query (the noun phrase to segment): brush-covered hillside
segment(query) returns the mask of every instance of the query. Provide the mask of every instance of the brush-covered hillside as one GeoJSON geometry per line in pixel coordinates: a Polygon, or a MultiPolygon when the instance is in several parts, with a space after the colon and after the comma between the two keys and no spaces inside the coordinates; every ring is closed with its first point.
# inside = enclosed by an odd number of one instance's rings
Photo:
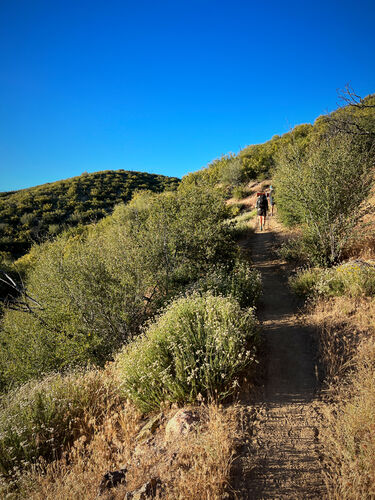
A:
{"type": "Polygon", "coordinates": [[[277,169],[280,155],[287,149],[297,149],[303,153],[307,151],[311,143],[325,136],[334,135],[338,133],[353,133],[364,140],[372,140],[375,136],[375,128],[373,114],[375,103],[375,93],[360,99],[351,89],[347,87],[340,96],[342,105],[332,113],[320,116],[315,120],[314,124],[301,124],[296,126],[290,131],[282,135],[275,135],[269,140],[262,144],[249,145],[236,154],[230,153],[214,160],[205,168],[190,174],[187,180],[193,183],[207,183],[211,185],[222,185],[227,191],[238,198],[242,198],[246,193],[245,187],[248,182],[256,180],[260,181],[272,177],[277,169]]]}
{"type": "Polygon", "coordinates": [[[86,224],[100,219],[111,212],[116,204],[129,201],[136,190],[149,190],[153,192],[175,189],[179,182],[179,178],[132,171],[118,170],[109,170],[95,173],[84,173],[79,176],[22,190],[0,193],[0,252],[9,252],[14,258],[22,255],[29,249],[33,242],[43,241],[47,237],[56,235],[68,227],[80,224],[86,224]]]}

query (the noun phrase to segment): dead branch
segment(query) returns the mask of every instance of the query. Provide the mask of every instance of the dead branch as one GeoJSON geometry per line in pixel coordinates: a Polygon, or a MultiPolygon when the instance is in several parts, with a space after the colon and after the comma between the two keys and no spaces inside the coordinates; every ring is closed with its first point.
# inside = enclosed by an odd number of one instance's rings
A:
{"type": "Polygon", "coordinates": [[[9,292],[3,301],[5,305],[8,309],[11,309],[24,312],[33,313],[37,310],[43,310],[43,306],[35,299],[29,295],[23,282],[20,276],[20,284],[18,284],[4,271],[0,270],[0,281],[17,293],[17,295],[13,295],[9,292]]]}

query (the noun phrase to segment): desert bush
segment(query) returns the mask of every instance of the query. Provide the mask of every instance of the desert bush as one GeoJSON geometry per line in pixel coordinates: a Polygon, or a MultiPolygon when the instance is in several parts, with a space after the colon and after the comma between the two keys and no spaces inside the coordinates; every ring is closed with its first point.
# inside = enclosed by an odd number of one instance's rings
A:
{"type": "Polygon", "coordinates": [[[280,154],[274,180],[277,192],[278,211],[284,222],[291,224],[302,223],[304,247],[308,250],[310,262],[316,265],[333,265],[340,261],[344,249],[355,236],[356,231],[361,229],[361,222],[369,209],[366,201],[372,188],[373,164],[372,154],[353,136],[338,133],[332,136],[325,136],[314,141],[307,150],[291,145],[280,154]]]}
{"type": "Polygon", "coordinates": [[[289,283],[292,289],[297,295],[304,296],[313,296],[316,292],[316,286],[320,279],[322,273],[322,269],[312,268],[307,269],[299,270],[296,274],[289,279],[289,283]]]}
{"type": "Polygon", "coordinates": [[[216,266],[192,286],[192,290],[203,295],[208,292],[214,295],[230,296],[237,300],[242,308],[255,306],[260,296],[262,287],[261,284],[261,277],[260,272],[252,268],[248,262],[238,260],[232,268],[226,265],[216,266]]]}
{"type": "Polygon", "coordinates": [[[222,196],[209,188],[193,188],[186,186],[178,192],[155,195],[148,193],[136,197],[131,204],[116,207],[113,215],[94,225],[62,234],[54,241],[33,248],[32,259],[24,267],[27,274],[26,285],[28,293],[37,303],[24,296],[24,303],[5,313],[0,338],[2,345],[0,356],[1,383],[5,387],[10,384],[21,383],[42,373],[93,363],[103,366],[123,344],[139,333],[140,326],[168,300],[206,272],[214,263],[227,262],[234,258],[235,251],[228,226],[223,222],[228,215],[222,196]]]}
{"type": "Polygon", "coordinates": [[[235,217],[239,215],[241,211],[241,207],[239,205],[241,204],[233,204],[229,206],[228,210],[231,217],[235,217]]]}
{"type": "Polygon", "coordinates": [[[304,236],[300,234],[297,234],[290,237],[285,241],[281,243],[280,247],[276,250],[281,259],[291,262],[296,265],[308,265],[310,258],[310,249],[308,243],[306,246],[306,242],[304,236]]]}
{"type": "Polygon", "coordinates": [[[192,402],[201,397],[211,397],[223,399],[234,389],[238,372],[254,361],[256,338],[256,321],[252,310],[242,311],[237,301],[233,298],[215,297],[209,294],[202,296],[195,295],[179,299],[170,305],[155,323],[151,325],[144,335],[128,346],[119,355],[116,362],[123,391],[141,410],[146,412],[159,407],[164,402],[192,402]]]}
{"type": "Polygon", "coordinates": [[[244,174],[242,164],[240,159],[235,157],[231,157],[222,162],[221,166],[220,177],[220,181],[226,186],[234,187],[239,187],[242,182],[244,178],[244,174]]]}
{"type": "Polygon", "coordinates": [[[346,295],[352,297],[369,296],[373,296],[375,292],[375,267],[361,261],[348,261],[350,262],[329,269],[311,268],[299,271],[295,276],[290,279],[290,283],[293,290],[299,295],[312,296],[316,295],[328,297],[346,295]]]}
{"type": "Polygon", "coordinates": [[[109,371],[95,371],[70,373],[65,375],[51,374],[39,381],[32,381],[2,397],[0,411],[0,470],[2,474],[12,473],[13,469],[28,467],[42,456],[46,461],[58,458],[65,448],[80,436],[85,435],[88,439],[90,426],[102,420],[107,412],[119,403],[120,398],[115,380],[109,371]]]}

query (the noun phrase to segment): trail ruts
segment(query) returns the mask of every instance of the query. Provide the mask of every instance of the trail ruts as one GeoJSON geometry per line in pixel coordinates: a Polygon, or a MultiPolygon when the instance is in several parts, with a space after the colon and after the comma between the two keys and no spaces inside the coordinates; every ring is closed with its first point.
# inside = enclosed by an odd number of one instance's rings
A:
{"type": "Polygon", "coordinates": [[[272,230],[276,225],[272,220],[270,230],[263,232],[257,232],[241,245],[250,252],[255,266],[262,273],[263,295],[260,311],[266,354],[264,387],[255,400],[245,402],[248,424],[246,430],[246,441],[235,464],[234,487],[236,491],[234,498],[245,499],[319,499],[326,498],[318,452],[317,410],[320,404],[316,397],[317,383],[315,360],[317,356],[312,333],[307,327],[300,324],[297,316],[298,306],[295,298],[289,289],[283,270],[283,263],[273,256],[277,240],[272,230]]]}

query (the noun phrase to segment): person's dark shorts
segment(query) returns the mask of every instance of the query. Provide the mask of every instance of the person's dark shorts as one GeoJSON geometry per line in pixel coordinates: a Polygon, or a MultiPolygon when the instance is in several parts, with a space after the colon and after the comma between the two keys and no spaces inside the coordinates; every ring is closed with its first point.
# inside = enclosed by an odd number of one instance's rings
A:
{"type": "Polygon", "coordinates": [[[267,212],[267,210],[265,209],[258,209],[258,213],[257,211],[258,216],[266,216],[267,212]]]}

